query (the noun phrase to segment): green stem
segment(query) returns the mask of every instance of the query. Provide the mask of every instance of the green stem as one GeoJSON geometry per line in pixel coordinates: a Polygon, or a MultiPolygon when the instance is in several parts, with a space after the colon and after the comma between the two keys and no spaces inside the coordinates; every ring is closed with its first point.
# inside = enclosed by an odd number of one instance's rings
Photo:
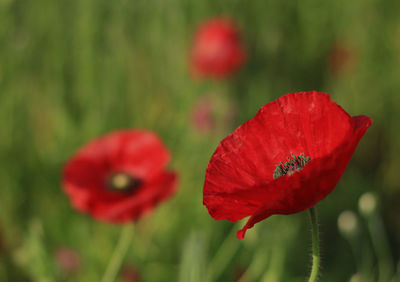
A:
{"type": "Polygon", "coordinates": [[[372,214],[367,218],[368,222],[368,228],[371,236],[373,247],[377,256],[378,260],[379,277],[379,281],[389,281],[391,276],[393,276],[394,268],[393,261],[391,257],[389,244],[388,241],[387,236],[385,232],[382,220],[378,214],[372,214]]]}
{"type": "Polygon", "coordinates": [[[132,239],[134,228],[134,224],[128,224],[123,227],[121,233],[119,240],[115,248],[102,279],[101,282],[111,282],[115,281],[122,264],[124,258],[129,248],[132,239]]]}
{"type": "Polygon", "coordinates": [[[236,231],[240,228],[240,224],[238,223],[233,226],[231,231],[220,246],[216,254],[208,265],[207,270],[206,277],[205,281],[210,282],[214,281],[218,281],[220,276],[235,254],[238,249],[240,245],[237,241],[236,235],[236,231]]]}
{"type": "Polygon", "coordinates": [[[313,282],[317,281],[318,277],[319,268],[320,262],[319,238],[318,223],[318,217],[317,212],[315,207],[312,207],[312,208],[308,210],[311,223],[312,230],[312,266],[311,273],[309,278],[309,282],[313,282]]]}

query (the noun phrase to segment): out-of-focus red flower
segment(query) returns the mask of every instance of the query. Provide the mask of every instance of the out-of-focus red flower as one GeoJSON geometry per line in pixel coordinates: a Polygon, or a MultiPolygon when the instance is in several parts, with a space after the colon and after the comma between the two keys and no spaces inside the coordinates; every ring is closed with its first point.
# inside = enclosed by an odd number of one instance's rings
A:
{"type": "Polygon", "coordinates": [[[236,266],[238,267],[234,268],[233,279],[234,282],[238,282],[240,281],[245,282],[249,282],[253,280],[250,277],[250,275],[246,268],[247,267],[241,266],[236,266]]]}
{"type": "Polygon", "coordinates": [[[122,268],[121,275],[122,281],[127,282],[139,282],[141,281],[139,273],[135,267],[127,265],[122,268]]]}
{"type": "Polygon", "coordinates": [[[373,120],[365,116],[356,116],[352,117],[334,102],[330,100],[329,94],[312,91],[285,95],[270,103],[264,105],[254,117],[239,127],[219,144],[210,161],[207,168],[203,193],[203,201],[212,217],[217,220],[226,219],[234,222],[245,217],[251,216],[242,230],[238,231],[237,238],[243,239],[246,231],[256,223],[274,214],[290,214],[300,212],[310,208],[327,196],[335,187],[352,156],[358,143],[373,120]]]}
{"type": "Polygon", "coordinates": [[[356,64],[356,56],[354,50],[351,49],[350,46],[340,42],[336,42],[338,43],[335,43],[329,55],[328,62],[330,71],[335,75],[338,75],[346,72],[351,70],[356,64]]]}
{"type": "Polygon", "coordinates": [[[145,213],[150,211],[158,204],[172,195],[177,187],[177,175],[173,172],[166,171],[165,167],[170,159],[170,153],[164,146],[159,138],[152,132],[139,130],[128,130],[124,131],[116,131],[103,136],[90,142],[80,149],[65,165],[63,176],[63,182],[64,190],[69,196],[73,206],[80,211],[89,214],[98,220],[114,223],[122,223],[136,220],[145,213]]]}
{"type": "Polygon", "coordinates": [[[246,59],[246,53],[240,39],[239,31],[233,22],[227,19],[221,18],[217,18],[206,21],[199,26],[196,32],[191,53],[191,68],[195,76],[203,77],[222,78],[228,76],[240,68],[246,59]]]}
{"type": "Polygon", "coordinates": [[[78,272],[81,266],[81,261],[80,257],[76,251],[67,247],[61,247],[56,250],[55,254],[55,258],[57,263],[62,271],[69,274],[74,274],[78,272]]]}
{"type": "Polygon", "coordinates": [[[215,127],[215,120],[213,114],[213,105],[212,100],[208,97],[203,97],[203,98],[198,101],[197,101],[192,110],[191,115],[191,122],[192,124],[199,132],[204,133],[208,133],[212,131],[215,127]]]}
{"type": "Polygon", "coordinates": [[[203,96],[198,99],[193,105],[190,112],[190,125],[198,132],[202,134],[213,134],[219,132],[223,132],[227,130],[227,129],[231,130],[231,127],[237,117],[237,107],[233,100],[228,99],[219,93],[212,93],[203,96]]]}

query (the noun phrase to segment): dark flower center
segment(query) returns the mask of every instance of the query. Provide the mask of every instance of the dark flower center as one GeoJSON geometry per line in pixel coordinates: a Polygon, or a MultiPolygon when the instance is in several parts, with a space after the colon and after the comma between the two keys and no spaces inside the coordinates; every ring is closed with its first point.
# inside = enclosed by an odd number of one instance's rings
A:
{"type": "Polygon", "coordinates": [[[289,176],[296,172],[301,170],[311,159],[309,156],[305,157],[304,153],[302,153],[298,156],[291,154],[291,158],[287,156],[287,162],[283,163],[283,162],[275,166],[277,167],[274,172],[273,176],[274,180],[284,175],[288,175],[289,176]]]}
{"type": "Polygon", "coordinates": [[[126,173],[119,172],[113,174],[108,178],[107,182],[107,186],[110,190],[122,192],[131,192],[137,189],[141,185],[141,181],[138,179],[136,179],[130,175],[126,173]]]}

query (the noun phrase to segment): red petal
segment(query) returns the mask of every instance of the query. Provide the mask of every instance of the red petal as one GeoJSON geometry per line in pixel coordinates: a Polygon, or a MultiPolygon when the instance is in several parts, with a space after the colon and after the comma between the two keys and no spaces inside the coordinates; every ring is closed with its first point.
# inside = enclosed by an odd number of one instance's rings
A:
{"type": "Polygon", "coordinates": [[[164,146],[158,136],[149,131],[128,130],[126,131],[116,131],[102,138],[99,145],[105,150],[111,166],[114,170],[127,172],[142,179],[149,179],[158,174],[170,160],[170,155],[168,150],[164,146]]]}
{"type": "Polygon", "coordinates": [[[68,187],[67,191],[74,190],[75,186],[79,191],[81,187],[97,189],[99,187],[103,187],[105,179],[110,173],[117,172],[126,172],[140,179],[150,179],[158,174],[165,166],[170,159],[170,155],[168,151],[157,136],[151,132],[135,130],[115,131],[109,134],[103,136],[89,143],[79,150],[77,154],[66,164],[64,171],[64,178],[68,187]]]}
{"type": "Polygon", "coordinates": [[[268,209],[264,208],[261,208],[261,209],[255,212],[249,219],[241,230],[237,231],[237,238],[240,240],[244,239],[247,229],[249,229],[253,227],[255,223],[256,223],[265,219],[272,215],[272,211],[268,209]]]}

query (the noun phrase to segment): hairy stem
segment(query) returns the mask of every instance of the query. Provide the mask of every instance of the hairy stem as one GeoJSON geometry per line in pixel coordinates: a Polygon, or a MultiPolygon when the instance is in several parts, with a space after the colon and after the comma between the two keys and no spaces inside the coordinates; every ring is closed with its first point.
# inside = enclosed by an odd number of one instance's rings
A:
{"type": "Polygon", "coordinates": [[[312,230],[312,267],[311,271],[308,282],[313,282],[317,281],[318,277],[320,262],[319,238],[318,215],[315,207],[312,207],[312,208],[308,210],[312,230]]]}

